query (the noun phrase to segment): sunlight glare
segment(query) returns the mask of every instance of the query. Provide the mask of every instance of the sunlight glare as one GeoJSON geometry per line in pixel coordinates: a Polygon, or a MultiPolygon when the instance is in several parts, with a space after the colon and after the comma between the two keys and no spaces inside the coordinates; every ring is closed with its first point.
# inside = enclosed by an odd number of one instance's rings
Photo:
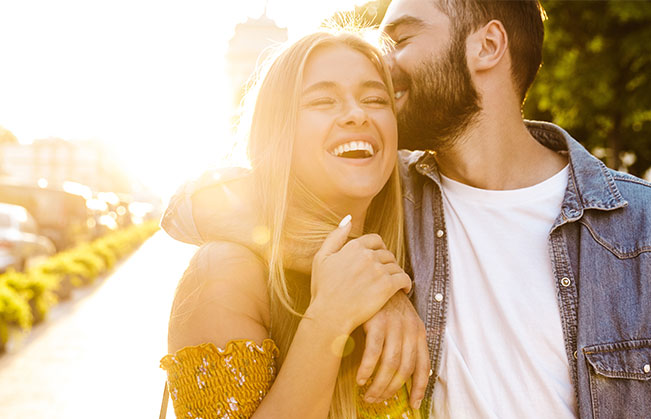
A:
{"type": "Polygon", "coordinates": [[[236,24],[260,17],[264,12],[281,27],[287,27],[292,39],[314,30],[322,20],[339,10],[347,10],[364,1],[334,1],[246,0],[227,4],[205,0],[186,2],[162,2],[151,0],[118,0],[108,3],[77,0],[25,0],[3,4],[3,23],[0,27],[0,38],[12,41],[0,43],[0,55],[5,63],[0,70],[0,124],[13,132],[21,143],[29,143],[36,139],[55,137],[71,140],[97,140],[107,145],[119,156],[120,164],[157,192],[167,196],[188,179],[197,176],[211,166],[246,166],[242,145],[233,144],[231,89],[225,73],[225,53],[236,24]]]}

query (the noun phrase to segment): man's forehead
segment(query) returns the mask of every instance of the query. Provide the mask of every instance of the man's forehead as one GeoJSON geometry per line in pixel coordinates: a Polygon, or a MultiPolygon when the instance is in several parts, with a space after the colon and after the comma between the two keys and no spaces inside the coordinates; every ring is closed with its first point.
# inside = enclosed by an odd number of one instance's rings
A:
{"type": "Polygon", "coordinates": [[[440,17],[439,14],[441,13],[435,5],[436,0],[393,0],[390,4],[381,24],[381,30],[389,32],[395,27],[402,24],[431,24],[440,17]]]}

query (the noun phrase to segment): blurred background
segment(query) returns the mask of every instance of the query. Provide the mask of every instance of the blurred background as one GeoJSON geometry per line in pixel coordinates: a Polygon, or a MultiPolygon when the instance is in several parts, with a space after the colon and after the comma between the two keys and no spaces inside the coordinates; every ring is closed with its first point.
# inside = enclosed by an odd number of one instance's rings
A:
{"type": "MultiPolygon", "coordinates": [[[[252,72],[269,48],[315,30],[325,19],[345,19],[336,13],[345,12],[370,25],[379,24],[390,1],[340,0],[320,1],[262,0],[218,1],[116,0],[109,2],[82,0],[0,0],[0,417],[86,417],[89,410],[120,394],[127,396],[93,417],[114,417],[128,404],[134,416],[153,416],[158,408],[164,378],[156,363],[165,352],[166,324],[174,288],[194,250],[159,234],[138,251],[138,247],[152,234],[171,194],[184,183],[212,167],[246,165],[243,143],[234,132],[242,97],[252,72]],[[112,279],[99,290],[94,278],[112,279]],[[48,318],[46,322],[26,336],[28,329],[48,318]]],[[[610,167],[651,180],[651,2],[614,0],[588,1],[542,0],[548,16],[542,68],[525,104],[524,117],[557,122],[610,167]]]]}

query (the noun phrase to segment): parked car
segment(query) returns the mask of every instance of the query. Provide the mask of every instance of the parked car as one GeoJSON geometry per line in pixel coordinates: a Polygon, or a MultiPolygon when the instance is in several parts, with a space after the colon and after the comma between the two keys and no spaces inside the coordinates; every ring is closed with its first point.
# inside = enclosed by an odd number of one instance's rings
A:
{"type": "Polygon", "coordinates": [[[55,253],[55,247],[51,240],[44,236],[38,234],[38,228],[34,219],[28,211],[23,207],[16,205],[0,203],[0,272],[4,272],[7,268],[12,267],[18,270],[22,270],[33,261],[40,258],[46,257],[55,253]]]}
{"type": "Polygon", "coordinates": [[[86,198],[53,187],[43,188],[36,186],[5,182],[0,182],[0,203],[18,205],[26,209],[36,220],[40,234],[50,239],[59,251],[89,240],[91,236],[89,223],[92,219],[86,204],[86,198]]]}

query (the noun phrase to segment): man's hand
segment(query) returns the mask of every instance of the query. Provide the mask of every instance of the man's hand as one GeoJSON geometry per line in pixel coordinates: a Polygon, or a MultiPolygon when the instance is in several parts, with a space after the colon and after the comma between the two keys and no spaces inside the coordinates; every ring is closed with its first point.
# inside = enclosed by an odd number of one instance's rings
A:
{"type": "Polygon", "coordinates": [[[405,293],[400,290],[372,317],[363,325],[366,336],[366,346],[357,376],[358,385],[364,385],[376,369],[373,381],[365,395],[365,400],[372,403],[385,400],[394,395],[409,378],[413,375],[410,397],[410,404],[413,408],[418,409],[424,396],[430,372],[430,364],[425,327],[405,293]],[[380,364],[375,370],[379,360],[380,364]]]}

